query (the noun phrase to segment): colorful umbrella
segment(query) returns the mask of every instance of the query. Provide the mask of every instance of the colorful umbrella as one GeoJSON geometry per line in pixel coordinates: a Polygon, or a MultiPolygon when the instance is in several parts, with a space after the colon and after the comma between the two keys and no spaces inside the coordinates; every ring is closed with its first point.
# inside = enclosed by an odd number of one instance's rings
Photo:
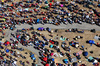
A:
{"type": "Polygon", "coordinates": [[[6,50],[7,54],[9,51],[7,48],[6,50]]]}
{"type": "Polygon", "coordinates": [[[63,4],[61,4],[60,7],[63,7],[63,4]]]}
{"type": "Polygon", "coordinates": [[[8,45],[11,43],[8,41],[5,43],[8,45]]]}
{"type": "Polygon", "coordinates": [[[53,53],[49,54],[52,56],[55,54],[53,53]]]}
{"type": "Polygon", "coordinates": [[[46,65],[45,63],[45,66],[49,66],[48,62],[46,65]]]}
{"type": "Polygon", "coordinates": [[[47,58],[45,57],[44,56],[43,61],[47,61],[47,58]]]}
{"type": "Polygon", "coordinates": [[[52,61],[54,61],[54,58],[52,58],[52,61]]]}
{"type": "Polygon", "coordinates": [[[84,54],[82,55],[87,56],[88,54],[88,52],[86,51],[82,53],[84,54]]]}

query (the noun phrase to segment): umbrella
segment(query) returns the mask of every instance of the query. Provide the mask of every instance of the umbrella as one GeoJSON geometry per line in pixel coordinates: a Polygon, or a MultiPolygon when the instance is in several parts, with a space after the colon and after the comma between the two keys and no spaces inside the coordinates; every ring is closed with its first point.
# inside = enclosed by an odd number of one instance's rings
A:
{"type": "Polygon", "coordinates": [[[88,58],[90,61],[94,59],[92,56],[89,56],[88,58]]]}
{"type": "Polygon", "coordinates": [[[48,6],[45,6],[45,8],[48,8],[48,6]]]}
{"type": "Polygon", "coordinates": [[[49,4],[49,5],[51,9],[52,3],[49,4]]]}
{"type": "Polygon", "coordinates": [[[52,46],[54,45],[50,45],[50,48],[54,47],[52,46]]]}
{"type": "Polygon", "coordinates": [[[37,23],[39,23],[39,21],[41,20],[37,19],[37,23]]]}
{"type": "Polygon", "coordinates": [[[17,35],[17,38],[21,38],[21,36],[19,35],[17,35]]]}
{"type": "Polygon", "coordinates": [[[8,40],[6,43],[7,45],[11,43],[9,42],[8,40]]]}
{"type": "Polygon", "coordinates": [[[89,40],[89,45],[90,43],[92,47],[92,44],[96,44],[95,43],[93,40],[89,40]]]}
{"type": "Polygon", "coordinates": [[[77,58],[75,56],[73,59],[72,57],[72,62],[76,62],[77,60],[77,58]]]}
{"type": "Polygon", "coordinates": [[[45,16],[43,19],[44,20],[46,20],[45,16]]]}
{"type": "Polygon", "coordinates": [[[48,31],[50,32],[51,30],[49,27],[48,31]]]}
{"type": "Polygon", "coordinates": [[[53,44],[54,44],[53,40],[52,43],[53,44]]]}
{"type": "Polygon", "coordinates": [[[8,54],[9,50],[9,49],[7,49],[6,51],[8,54]]]}
{"type": "Polygon", "coordinates": [[[7,46],[7,44],[4,45],[7,46]]]}
{"type": "Polygon", "coordinates": [[[3,59],[2,55],[1,57],[0,55],[0,59],[3,59]]]}
{"type": "Polygon", "coordinates": [[[86,51],[82,53],[84,54],[82,55],[87,56],[88,54],[88,52],[86,51]]]}
{"type": "Polygon", "coordinates": [[[2,19],[5,21],[7,19],[2,19]]]}
{"type": "Polygon", "coordinates": [[[36,58],[34,57],[31,59],[36,60],[36,58]]]}
{"type": "Polygon", "coordinates": [[[39,30],[41,30],[40,26],[38,29],[39,30]]]}
{"type": "Polygon", "coordinates": [[[32,54],[31,57],[34,57],[34,54],[32,54]]]}
{"type": "Polygon", "coordinates": [[[68,61],[67,58],[66,60],[65,58],[64,61],[67,65],[68,61]]]}
{"type": "Polygon", "coordinates": [[[55,54],[51,53],[50,55],[53,56],[55,54]]]}
{"type": "Polygon", "coordinates": [[[47,58],[45,57],[44,56],[43,61],[47,61],[47,58]]]}
{"type": "Polygon", "coordinates": [[[95,41],[92,40],[92,44],[95,44],[95,41]]]}
{"type": "Polygon", "coordinates": [[[28,8],[23,9],[27,11],[30,9],[28,8]]]}
{"type": "Polygon", "coordinates": [[[45,4],[48,4],[48,1],[45,1],[45,4]]]}
{"type": "Polygon", "coordinates": [[[89,44],[92,44],[92,40],[89,40],[89,44]]]}
{"type": "Polygon", "coordinates": [[[10,27],[11,30],[14,30],[12,29],[14,28],[10,27]]]}
{"type": "Polygon", "coordinates": [[[63,4],[61,4],[60,7],[63,7],[63,4]]]}
{"type": "Polygon", "coordinates": [[[45,66],[49,66],[48,62],[47,64],[46,62],[45,66]]]}
{"type": "Polygon", "coordinates": [[[98,62],[95,58],[94,63],[98,63],[98,62]]]}
{"type": "Polygon", "coordinates": [[[42,30],[45,28],[41,27],[41,31],[42,30]]]}
{"type": "Polygon", "coordinates": [[[54,58],[52,58],[52,61],[54,61],[54,58]]]}
{"type": "Polygon", "coordinates": [[[26,30],[24,28],[21,30],[26,30]]]}
{"type": "Polygon", "coordinates": [[[34,11],[37,11],[35,8],[34,11]]]}
{"type": "Polygon", "coordinates": [[[51,6],[52,4],[53,3],[48,4],[51,6]]]}
{"type": "Polygon", "coordinates": [[[79,56],[79,53],[76,53],[76,56],[79,56]]]}

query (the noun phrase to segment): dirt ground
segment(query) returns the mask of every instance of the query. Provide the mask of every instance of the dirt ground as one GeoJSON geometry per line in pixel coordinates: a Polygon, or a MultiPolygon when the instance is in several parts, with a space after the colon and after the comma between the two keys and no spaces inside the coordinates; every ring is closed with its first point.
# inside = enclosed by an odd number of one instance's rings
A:
{"type": "MultiPolygon", "coordinates": [[[[89,9],[85,7],[83,7],[83,5],[80,5],[81,4],[75,3],[75,5],[78,5],[80,9],[85,9],[87,13],[89,11],[89,9]]],[[[46,17],[47,15],[45,16],[45,15],[37,15],[37,18],[46,17]]],[[[93,7],[92,5],[89,5],[94,8],[97,9],[97,11],[99,11],[100,12],[100,9],[98,7],[93,7]]],[[[41,12],[47,12],[47,10],[44,9],[41,9],[41,12]]],[[[13,0],[13,2],[18,2],[23,0],[13,0]]],[[[43,3],[41,5],[38,6],[47,6],[43,3]]],[[[28,14],[23,14],[23,15],[32,15],[29,12],[28,14]]],[[[68,10],[66,7],[62,7],[63,9],[68,10]]],[[[18,12],[16,11],[17,9],[13,10],[14,12],[18,13],[18,12]]],[[[59,1],[60,2],[64,0],[55,0],[55,1],[59,1]]],[[[35,6],[34,8],[29,8],[29,10],[36,8],[35,6]]],[[[36,12],[33,12],[32,14],[38,14],[36,12]]],[[[99,3],[94,1],[95,4],[98,4],[99,3]]],[[[68,11],[69,13],[73,13],[73,12],[68,11]]],[[[48,3],[50,3],[50,0],[48,0],[48,3]]],[[[69,3],[73,1],[69,0],[69,3]]],[[[11,2],[7,4],[11,5],[11,2]]],[[[53,8],[50,8],[50,10],[53,10],[53,8]]],[[[53,14],[53,16],[56,16],[56,14],[53,14]]],[[[29,18],[33,18],[34,19],[33,17],[30,17],[28,18],[29,19],[29,18]]],[[[16,19],[20,19],[20,18],[16,18],[16,19]]],[[[25,1],[28,1],[28,0],[25,0],[25,1]]],[[[35,0],[34,3],[36,3],[35,0]]],[[[27,4],[24,2],[24,4],[27,4]]],[[[64,16],[67,17],[67,15],[64,16]]],[[[68,4],[66,4],[67,6],[68,4]]],[[[74,13],[75,15],[76,13],[74,13]]],[[[80,15],[78,15],[79,17],[80,15]]],[[[30,4],[30,3],[29,3],[30,4]]],[[[53,4],[53,3],[52,4],[53,4]]],[[[39,9],[40,9],[40,8],[39,9]]],[[[20,13],[19,13],[20,14],[20,13]]],[[[25,19],[26,19],[26,18],[25,19]]]]}
{"type": "MultiPolygon", "coordinates": [[[[0,32],[0,38],[1,39],[3,40],[0,40],[0,41],[4,41],[3,42],[5,41],[5,37],[3,38],[1,36],[5,36],[1,34],[3,33],[0,32]]],[[[6,31],[7,30],[3,30],[4,34],[6,31]]]]}
{"type": "MultiPolygon", "coordinates": [[[[68,32],[64,32],[64,30],[60,30],[56,33],[53,33],[53,38],[47,35],[51,34],[46,31],[42,31],[41,33],[46,36],[47,39],[54,39],[55,41],[54,37],[58,34],[59,38],[61,35],[70,39],[69,41],[64,41],[68,44],[66,45],[69,46],[69,42],[73,40],[74,37],[78,35],[83,36],[83,39],[78,39],[77,42],[79,42],[80,47],[82,45],[86,46],[84,47],[88,49],[87,50],[88,52],[92,50],[94,53],[92,54],[88,53],[90,54],[87,56],[99,57],[100,58],[99,54],[100,55],[99,49],[100,51],[100,48],[95,46],[96,45],[90,46],[90,44],[87,44],[86,41],[89,40],[94,40],[95,42],[99,42],[100,44],[100,41],[93,39],[93,37],[97,34],[99,34],[100,36],[100,31],[95,32],[97,33],[92,33],[89,31],[84,31],[86,32],[82,34],[76,33],[72,33],[70,32],[66,33],[68,32]]],[[[27,56],[26,57],[27,59],[18,58],[17,57],[18,61],[20,60],[25,61],[27,60],[31,62],[29,63],[32,63],[32,61],[30,57],[29,58],[29,53],[30,51],[26,49],[25,50],[24,52],[18,51],[23,55],[27,56]],[[28,52],[28,54],[26,55],[25,54],[25,52],[28,52]]],[[[61,58],[60,57],[56,58],[55,57],[55,62],[58,63],[63,63],[64,64],[62,60],[66,58],[66,59],[69,57],[65,56],[61,58]]],[[[82,60],[81,58],[82,63],[84,63],[88,66],[92,66],[92,63],[87,62],[87,61],[81,54],[81,56],[82,60]]],[[[76,52],[80,51],[80,49],[76,49],[70,46],[71,48],[71,52],[70,52],[72,56],[72,58],[73,56],[74,58],[73,53],[76,52]]],[[[63,41],[59,40],[58,40],[60,44],[59,44],[61,51],[66,52],[66,51],[61,48],[61,42],[63,41]]],[[[90,9],[84,8],[82,5],[76,4],[79,5],[81,9],[86,9],[87,11],[90,9]]],[[[99,12],[100,10],[100,8],[96,7],[95,7],[99,12]]],[[[14,2],[18,2],[21,0],[14,0],[14,2]]],[[[19,62],[18,63],[17,62],[18,66],[21,66],[19,62]]],[[[35,56],[37,60],[38,58],[36,54],[35,56]]],[[[52,49],[47,46],[45,47],[50,49],[52,49]]],[[[39,39],[43,40],[40,36],[39,39]]],[[[37,17],[42,17],[44,16],[40,16],[40,15],[37,17]]],[[[26,64],[28,66],[32,66],[27,64],[26,64]]],[[[5,41],[5,39],[1,40],[4,41],[5,41]]],[[[58,0],[56,1],[60,1],[62,0],[58,0]]],[[[44,10],[42,9],[42,11],[46,11],[44,10]]],[[[37,63],[38,61],[38,60],[35,62],[37,63]]],[[[68,8],[63,8],[66,9],[68,8]]],[[[30,30],[29,33],[31,32],[30,30]]],[[[56,52],[54,49],[53,50],[56,52]]],[[[97,3],[96,1],[95,3],[97,3]]],[[[9,4],[11,4],[10,2],[9,4]]],[[[44,5],[43,3],[42,5],[44,5]]],[[[19,19],[18,17],[17,19],[19,19]]],[[[9,46],[8,48],[10,48],[9,46]]],[[[17,51],[16,49],[15,51],[17,51]]],[[[81,64],[80,62],[79,64],[81,64]]]]}
{"type": "MultiPolygon", "coordinates": [[[[18,54],[21,54],[27,58],[25,59],[24,59],[20,57],[19,58],[11,55],[10,53],[6,53],[10,56],[12,56],[12,58],[16,58],[17,60],[17,64],[18,66],[22,66],[19,61],[22,60],[20,61],[25,62],[25,66],[32,66],[33,61],[30,57],[30,54],[28,53],[32,52],[26,49],[23,50],[25,51],[21,51],[14,49],[12,50],[20,53],[18,54]],[[30,64],[27,64],[26,61],[29,61],[30,64]],[[27,54],[24,53],[27,52],[27,54]]],[[[36,53],[33,53],[36,59],[36,62],[34,63],[38,63],[38,59],[37,55],[34,54],[36,53]]],[[[8,49],[11,49],[11,47],[9,46],[7,46],[8,49]]],[[[8,59],[9,60],[11,60],[6,57],[6,55],[4,58],[8,59]]],[[[3,50],[1,49],[2,51],[6,51],[3,49],[3,50]]],[[[5,46],[2,47],[6,48],[5,46]]],[[[0,52],[0,54],[1,54],[1,53],[0,52]]]]}
{"type": "MultiPolygon", "coordinates": [[[[32,66],[33,61],[30,57],[30,54],[29,54],[31,51],[28,50],[24,48],[23,47],[24,51],[20,51],[15,49],[12,50],[20,53],[18,54],[21,54],[27,58],[25,59],[24,59],[20,57],[19,58],[11,55],[10,53],[6,53],[10,56],[12,56],[12,58],[16,58],[18,60],[17,63],[18,66],[22,66],[19,61],[22,60],[22,62],[25,62],[25,65],[28,66],[32,66]],[[26,61],[29,61],[30,64],[27,64],[26,61]],[[24,53],[27,52],[27,54],[24,53]]],[[[35,58],[36,58],[36,62],[35,62],[37,65],[38,61],[38,56],[34,53],[32,52],[34,54],[35,58]]],[[[3,45],[4,48],[12,49],[11,48],[11,46],[5,46],[3,45]]],[[[4,38],[0,41],[5,42],[7,40],[4,38]]],[[[3,57],[7,59],[10,60],[10,59],[5,56],[3,57]]],[[[5,51],[6,50],[2,49],[0,49],[1,51],[5,51]]],[[[4,34],[6,31],[7,30],[3,30],[4,34]]],[[[0,36],[2,36],[2,33],[0,33],[0,36]]],[[[20,48],[22,47],[17,46],[20,48]]],[[[1,53],[0,52],[0,54],[1,54],[1,53]]]]}
{"type": "MultiPolygon", "coordinates": [[[[81,45],[85,45],[83,46],[88,49],[86,50],[87,52],[88,50],[89,54],[87,57],[91,56],[94,57],[99,57],[100,59],[100,51],[99,53],[100,47],[98,47],[94,45],[90,46],[91,45],[85,42],[88,40],[93,40],[97,43],[98,41],[100,44],[100,41],[99,40],[95,40],[94,37],[96,34],[100,35],[100,31],[98,31],[95,33],[93,33],[87,30],[83,33],[77,33],[69,32],[65,32],[65,30],[59,30],[57,31],[59,32],[55,33],[56,32],[52,33],[53,37],[48,36],[51,34],[46,31],[37,31],[42,34],[48,39],[54,39],[55,41],[54,37],[58,34],[59,38],[62,36],[70,39],[69,40],[68,42],[67,40],[65,41],[67,44],[67,46],[69,46],[69,42],[73,40],[74,37],[75,39],[75,36],[83,36],[83,39],[79,39],[75,42],[79,42],[79,46],[81,47],[81,45]],[[91,51],[95,52],[92,54],[90,52],[91,51]]],[[[88,66],[93,66],[93,64],[88,62],[86,58],[85,60],[85,58],[82,54],[81,57],[80,61],[82,61],[82,63],[86,64],[88,66]]],[[[57,63],[61,63],[64,64],[62,60],[66,58],[67,59],[69,58],[67,56],[61,57],[57,56],[59,57],[55,58],[55,62],[57,63]]],[[[70,53],[72,57],[76,57],[72,54],[75,52],[81,51],[79,50],[81,49],[77,49],[75,48],[70,46],[71,50],[71,52],[66,52],[69,53],[70,53]]],[[[58,40],[59,42],[59,46],[62,52],[63,50],[64,54],[66,51],[62,49],[64,48],[61,47],[61,42],[64,42],[60,40],[58,40]]],[[[40,37],[39,38],[40,40],[44,40],[40,37]]],[[[50,49],[52,48],[48,48],[50,47],[48,46],[45,47],[50,49]]],[[[31,31],[28,31],[28,33],[31,33],[31,31]]],[[[56,51],[57,50],[52,49],[53,50],[54,50],[55,53],[56,51]]],[[[49,45],[51,45],[50,43],[49,45]]],[[[81,64],[80,62],[79,64],[81,64]]]]}
{"type": "MultiPolygon", "coordinates": [[[[81,47],[81,45],[84,45],[85,49],[86,47],[88,52],[91,51],[95,52],[92,54],[89,53],[88,58],[90,56],[95,57],[99,57],[100,59],[100,51],[99,53],[100,48],[94,45],[93,46],[89,46],[91,45],[85,42],[88,40],[93,40],[97,43],[98,41],[100,44],[100,41],[98,40],[93,39],[96,34],[100,35],[100,31],[98,31],[95,33],[93,33],[87,30],[83,33],[79,33],[75,32],[77,33],[69,32],[65,32],[65,30],[58,30],[57,34],[56,32],[54,32],[52,33],[53,37],[48,36],[51,34],[49,32],[45,31],[40,31],[34,30],[42,34],[48,39],[54,39],[55,41],[55,37],[58,33],[59,38],[62,36],[70,39],[68,40],[70,41],[66,41],[66,40],[64,41],[68,44],[66,45],[69,46],[69,42],[73,40],[74,37],[75,39],[75,36],[83,36],[83,39],[79,39],[75,42],[79,42],[79,46],[81,47]]],[[[21,66],[19,62],[21,59],[23,62],[30,61],[30,63],[32,63],[32,59],[28,56],[31,56],[29,55],[30,51],[26,49],[24,50],[26,51],[22,51],[14,50],[17,51],[21,54],[27,58],[28,59],[22,59],[21,57],[16,59],[19,61],[17,62],[18,66],[21,66]],[[25,54],[25,52],[28,52],[28,54],[25,54]]],[[[55,61],[56,63],[60,63],[64,64],[62,60],[66,58],[67,59],[69,58],[67,56],[61,57],[57,56],[59,57],[55,58],[55,61]]],[[[79,60],[83,61],[81,62],[87,65],[88,66],[93,66],[91,62],[90,64],[85,58],[83,55],[81,55],[81,59],[79,60]]],[[[77,49],[75,48],[70,46],[71,50],[71,52],[66,52],[69,53],[70,53],[72,57],[76,57],[72,54],[75,52],[81,51],[79,50],[81,49],[77,49]]],[[[59,41],[59,46],[62,52],[63,50],[64,54],[66,51],[62,49],[64,48],[61,47],[61,42],[64,42],[60,40],[56,40],[59,41]]],[[[53,50],[54,50],[55,53],[57,51],[52,48],[48,48],[50,47],[48,46],[45,47],[53,50]]],[[[36,59],[37,59],[36,62],[37,64],[38,62],[38,57],[39,56],[35,55],[36,59]]],[[[32,36],[31,32],[33,31],[28,31],[28,32],[31,36],[32,38],[32,36]]],[[[26,64],[26,66],[31,66],[31,64],[26,64]]],[[[44,40],[40,37],[37,37],[41,40],[44,40]]],[[[16,58],[14,56],[11,57],[16,58]]],[[[9,52],[8,55],[10,55],[9,52]]],[[[9,48],[11,47],[6,47],[9,48]]],[[[52,31],[54,31],[53,29],[52,31]]],[[[49,45],[51,45],[50,43],[49,45]]],[[[36,53],[32,53],[34,54],[36,53]]],[[[6,56],[5,58],[7,58],[6,56]]],[[[81,64],[80,62],[79,64],[81,64]]],[[[58,54],[59,56],[59,53],[58,54]]]]}

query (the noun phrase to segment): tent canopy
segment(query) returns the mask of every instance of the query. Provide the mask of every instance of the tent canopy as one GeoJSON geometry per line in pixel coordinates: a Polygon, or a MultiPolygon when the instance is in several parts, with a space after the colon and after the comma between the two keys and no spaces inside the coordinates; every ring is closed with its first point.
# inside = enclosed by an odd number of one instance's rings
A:
{"type": "Polygon", "coordinates": [[[21,38],[21,36],[19,35],[17,35],[17,38],[21,38]]]}
{"type": "Polygon", "coordinates": [[[64,59],[64,61],[69,61],[66,59],[64,59]]]}
{"type": "Polygon", "coordinates": [[[89,44],[94,44],[96,43],[92,40],[89,40],[89,44]]]}
{"type": "Polygon", "coordinates": [[[68,61],[67,58],[66,60],[65,58],[64,61],[67,65],[68,61]]]}
{"type": "Polygon", "coordinates": [[[8,41],[6,42],[4,43],[8,45],[11,43],[8,41]]]}
{"type": "Polygon", "coordinates": [[[7,54],[9,51],[9,49],[6,49],[7,54]]]}
{"type": "Polygon", "coordinates": [[[54,45],[50,45],[50,48],[54,47],[52,46],[54,45]]]}
{"type": "Polygon", "coordinates": [[[43,31],[44,28],[42,27],[40,27],[36,30],[43,31]]]}
{"type": "Polygon", "coordinates": [[[95,59],[91,56],[89,56],[88,59],[92,60],[95,59]]]}
{"type": "Polygon", "coordinates": [[[46,65],[45,63],[45,66],[49,66],[48,62],[46,65]]]}
{"type": "Polygon", "coordinates": [[[32,54],[31,57],[34,57],[34,54],[32,54]]]}
{"type": "Polygon", "coordinates": [[[53,3],[48,4],[51,6],[52,4],[53,3]]]}
{"type": "Polygon", "coordinates": [[[23,9],[27,11],[30,9],[28,8],[23,9]]]}
{"type": "Polygon", "coordinates": [[[48,4],[48,1],[45,1],[45,4],[48,4]]]}
{"type": "Polygon", "coordinates": [[[87,56],[88,54],[88,52],[86,50],[84,53],[83,51],[83,56],[87,56]]]}
{"type": "Polygon", "coordinates": [[[40,19],[37,19],[37,23],[39,23],[40,19]]]}
{"type": "Polygon", "coordinates": [[[52,58],[52,61],[54,61],[54,58],[52,58]]]}
{"type": "Polygon", "coordinates": [[[34,57],[31,59],[36,60],[36,58],[34,57]]]}
{"type": "Polygon", "coordinates": [[[55,54],[53,53],[49,54],[52,56],[55,54]]]}
{"type": "Polygon", "coordinates": [[[61,4],[60,7],[63,7],[63,4],[61,4]]]}
{"type": "Polygon", "coordinates": [[[47,58],[45,57],[44,56],[43,61],[47,61],[47,58]]]}

